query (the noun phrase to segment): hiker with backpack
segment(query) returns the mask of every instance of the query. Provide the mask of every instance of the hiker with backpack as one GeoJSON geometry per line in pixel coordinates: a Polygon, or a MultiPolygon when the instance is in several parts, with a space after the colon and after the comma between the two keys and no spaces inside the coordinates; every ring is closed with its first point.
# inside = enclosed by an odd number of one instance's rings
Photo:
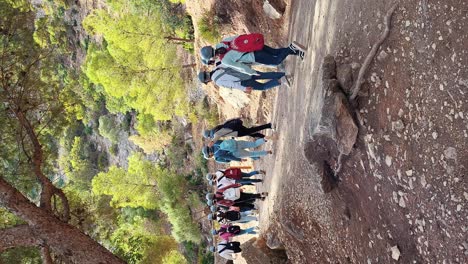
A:
{"type": "Polygon", "coordinates": [[[262,34],[252,33],[229,37],[224,39],[214,47],[208,46],[203,47],[200,51],[202,62],[206,64],[215,57],[219,58],[222,64],[228,67],[249,75],[258,75],[258,72],[250,68],[249,64],[255,63],[264,65],[277,66],[289,55],[295,55],[303,59],[305,55],[306,48],[296,42],[291,43],[288,47],[276,49],[270,47],[264,44],[264,38],[262,34]]]}
{"type": "Polygon", "coordinates": [[[233,89],[238,89],[246,93],[250,94],[254,90],[264,91],[281,85],[281,78],[285,78],[284,82],[289,86],[289,80],[287,80],[284,72],[262,72],[256,71],[257,75],[251,75],[241,72],[236,69],[231,68],[220,65],[210,72],[204,71],[200,71],[198,75],[200,82],[206,84],[212,81],[218,86],[233,89]],[[258,82],[258,80],[269,80],[266,82],[258,82]]]}
{"type": "Polygon", "coordinates": [[[216,162],[221,163],[227,163],[231,161],[245,161],[245,158],[251,158],[255,160],[263,156],[274,153],[270,150],[266,151],[257,151],[247,150],[247,149],[259,147],[268,141],[265,139],[276,138],[275,136],[267,137],[261,138],[253,142],[247,141],[230,139],[226,140],[219,140],[214,142],[212,146],[204,146],[202,149],[202,153],[205,159],[209,159],[214,158],[216,162]]]}
{"type": "Polygon", "coordinates": [[[211,235],[218,235],[222,240],[227,241],[231,241],[231,240],[234,236],[238,236],[246,234],[256,234],[256,233],[255,229],[258,227],[252,227],[245,229],[241,229],[241,227],[237,225],[227,224],[223,224],[218,230],[212,229],[211,233],[213,234],[211,235]]]}
{"type": "Polygon", "coordinates": [[[252,215],[252,211],[247,211],[243,212],[232,210],[228,210],[230,211],[217,211],[216,213],[212,213],[208,214],[207,219],[211,221],[215,220],[219,223],[221,224],[234,223],[247,223],[253,221],[258,221],[257,217],[253,216],[252,215]]]}
{"type": "Polygon", "coordinates": [[[239,118],[233,118],[211,129],[205,130],[203,133],[203,137],[210,140],[209,146],[211,146],[217,141],[225,137],[227,138],[249,136],[255,138],[263,138],[266,136],[258,132],[267,129],[273,129],[272,124],[270,123],[265,124],[248,128],[243,125],[243,121],[239,118]]]}
{"type": "Polygon", "coordinates": [[[264,171],[253,171],[249,173],[245,173],[240,170],[242,169],[236,168],[228,168],[225,170],[219,170],[215,173],[207,173],[206,178],[210,183],[210,185],[214,185],[210,182],[217,183],[217,188],[221,188],[230,184],[234,183],[238,183],[244,185],[251,185],[257,182],[262,182],[262,179],[251,179],[250,177],[260,173],[264,173],[264,171]]]}
{"type": "Polygon", "coordinates": [[[222,257],[229,260],[233,260],[236,259],[236,253],[240,253],[242,251],[240,247],[240,242],[234,241],[235,242],[224,241],[220,241],[222,242],[218,243],[217,247],[212,246],[208,249],[212,252],[216,252],[222,257]]]}

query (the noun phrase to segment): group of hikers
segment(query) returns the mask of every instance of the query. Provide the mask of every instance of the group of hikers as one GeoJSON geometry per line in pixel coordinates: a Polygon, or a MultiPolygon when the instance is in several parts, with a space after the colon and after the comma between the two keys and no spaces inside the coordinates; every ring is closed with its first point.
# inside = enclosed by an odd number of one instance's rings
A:
{"type": "MultiPolygon", "coordinates": [[[[211,71],[199,71],[198,78],[203,83],[213,82],[217,85],[225,88],[238,89],[250,94],[252,90],[265,90],[273,88],[285,83],[289,86],[290,82],[285,72],[262,72],[251,69],[251,65],[260,64],[270,66],[278,66],[290,55],[297,56],[303,60],[307,49],[293,41],[288,47],[275,49],[265,45],[263,35],[255,33],[229,37],[224,39],[214,47],[208,46],[201,48],[200,55],[204,65],[215,65],[211,71]],[[267,80],[261,83],[257,80],[267,80]]],[[[235,259],[237,253],[241,252],[240,242],[232,241],[234,237],[245,234],[255,234],[257,226],[244,229],[234,224],[257,221],[255,200],[264,200],[268,193],[249,193],[240,188],[245,185],[253,185],[263,180],[250,177],[261,174],[265,176],[265,171],[242,172],[240,167],[229,167],[229,168],[205,175],[209,185],[214,187],[214,191],[206,194],[207,204],[212,212],[206,217],[211,221],[218,221],[220,228],[212,230],[212,234],[219,237],[220,241],[217,245],[209,248],[211,252],[216,252],[225,259],[235,259]]],[[[266,129],[275,130],[271,123],[246,128],[240,118],[233,118],[213,128],[204,131],[203,136],[207,142],[202,148],[202,152],[205,159],[213,159],[218,163],[229,163],[233,161],[245,161],[249,158],[255,160],[267,155],[272,154],[272,150],[252,150],[276,138],[276,133],[266,137],[261,131],[266,129]],[[255,141],[240,140],[234,138],[250,136],[255,141]]]]}
{"type": "Polygon", "coordinates": [[[211,186],[214,186],[215,191],[206,194],[207,203],[210,208],[211,213],[206,217],[211,221],[217,221],[221,227],[218,229],[213,229],[211,234],[219,237],[221,241],[215,246],[210,247],[210,251],[216,252],[222,257],[226,259],[234,259],[236,253],[241,253],[240,242],[236,241],[232,241],[234,237],[246,234],[255,234],[256,226],[244,229],[234,224],[239,223],[247,223],[253,221],[258,221],[256,215],[256,208],[254,203],[256,199],[264,200],[268,193],[250,193],[243,191],[240,187],[247,185],[253,185],[263,180],[250,177],[260,174],[265,175],[265,171],[253,171],[249,173],[242,172],[240,168],[230,167],[224,170],[219,170],[215,173],[207,173],[206,178],[211,186]]]}
{"type": "Polygon", "coordinates": [[[249,94],[253,90],[267,90],[279,86],[283,82],[290,86],[289,76],[286,76],[285,72],[262,72],[252,69],[251,66],[258,64],[269,66],[278,66],[290,55],[298,56],[303,60],[306,50],[303,46],[296,42],[292,42],[288,47],[280,48],[273,48],[264,44],[264,38],[262,34],[255,33],[229,37],[224,39],[214,47],[208,46],[201,48],[200,53],[202,62],[206,65],[216,65],[211,71],[200,71],[198,77],[201,82],[206,84],[212,81],[218,86],[228,88],[241,90],[249,94]],[[265,82],[260,82],[257,80],[269,80],[265,82]]]}

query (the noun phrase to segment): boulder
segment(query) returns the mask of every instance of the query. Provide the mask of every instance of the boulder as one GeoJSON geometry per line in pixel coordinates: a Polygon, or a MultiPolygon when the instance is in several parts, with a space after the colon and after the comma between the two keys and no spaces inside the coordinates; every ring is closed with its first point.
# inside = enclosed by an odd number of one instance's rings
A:
{"type": "Polygon", "coordinates": [[[268,248],[275,250],[284,250],[284,246],[281,241],[278,235],[278,232],[274,230],[269,230],[265,235],[266,240],[266,244],[268,248]]]}
{"type": "Polygon", "coordinates": [[[351,94],[351,90],[353,85],[353,70],[351,65],[349,64],[342,64],[337,66],[336,75],[338,81],[340,85],[343,89],[346,94],[351,94]]]}
{"type": "Polygon", "coordinates": [[[326,89],[326,93],[320,119],[318,125],[313,130],[313,136],[325,136],[331,139],[335,142],[339,152],[348,155],[351,151],[357,137],[358,132],[358,128],[351,113],[347,98],[341,90],[338,82],[335,78],[331,80],[325,80],[324,83],[326,89]]]}
{"type": "Polygon", "coordinates": [[[263,10],[264,12],[269,18],[274,19],[279,19],[283,16],[282,15],[275,7],[274,8],[268,0],[265,0],[263,6],[263,10]]]}
{"type": "Polygon", "coordinates": [[[241,245],[242,250],[241,254],[243,258],[247,260],[247,263],[252,264],[282,264],[287,263],[288,259],[287,255],[285,250],[273,250],[267,247],[265,239],[259,238],[252,238],[246,242],[241,245]]]}
{"type": "Polygon", "coordinates": [[[327,55],[324,59],[324,61],[322,65],[322,80],[326,80],[335,79],[336,77],[336,62],[333,56],[329,55],[327,55]]]}

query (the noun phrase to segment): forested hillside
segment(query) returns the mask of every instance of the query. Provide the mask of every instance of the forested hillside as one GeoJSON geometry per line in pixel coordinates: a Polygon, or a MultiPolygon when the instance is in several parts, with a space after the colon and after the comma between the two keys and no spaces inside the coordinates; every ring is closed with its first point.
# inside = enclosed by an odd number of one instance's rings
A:
{"type": "Polygon", "coordinates": [[[192,96],[196,89],[188,79],[194,64],[189,58],[193,52],[193,28],[191,18],[186,14],[183,2],[165,0],[53,1],[0,0],[0,99],[1,140],[0,205],[0,263],[121,263],[208,263],[213,258],[205,254],[199,228],[194,215],[201,208],[199,189],[207,164],[195,149],[190,137],[191,127],[204,120],[213,123],[217,121],[217,112],[211,109],[206,99],[192,96]]]}

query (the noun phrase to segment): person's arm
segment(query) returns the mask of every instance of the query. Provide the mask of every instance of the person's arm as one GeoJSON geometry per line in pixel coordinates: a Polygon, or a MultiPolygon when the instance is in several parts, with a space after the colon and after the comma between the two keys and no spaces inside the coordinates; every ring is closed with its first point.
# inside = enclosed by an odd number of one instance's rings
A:
{"type": "Polygon", "coordinates": [[[219,130],[214,134],[214,136],[212,140],[214,142],[218,140],[222,137],[227,136],[233,132],[235,132],[231,129],[229,128],[223,128],[219,130]]]}
{"type": "Polygon", "coordinates": [[[244,63],[236,61],[236,59],[242,57],[243,53],[233,50],[232,50],[227,53],[226,54],[222,60],[222,64],[226,66],[236,70],[242,73],[244,73],[250,75],[258,75],[258,73],[249,66],[244,63]]]}
{"type": "Polygon", "coordinates": [[[228,189],[231,188],[237,188],[243,185],[239,184],[232,184],[230,185],[229,185],[220,189],[218,189],[218,192],[223,192],[228,189]]]}
{"type": "Polygon", "coordinates": [[[221,78],[216,81],[216,85],[227,88],[236,89],[240,89],[238,90],[245,91],[246,89],[246,87],[242,85],[240,79],[239,81],[229,80],[221,77],[221,78]]]}
{"type": "Polygon", "coordinates": [[[228,200],[223,199],[223,200],[218,201],[218,204],[220,204],[224,206],[229,207],[233,205],[234,203],[234,201],[228,200]]]}

